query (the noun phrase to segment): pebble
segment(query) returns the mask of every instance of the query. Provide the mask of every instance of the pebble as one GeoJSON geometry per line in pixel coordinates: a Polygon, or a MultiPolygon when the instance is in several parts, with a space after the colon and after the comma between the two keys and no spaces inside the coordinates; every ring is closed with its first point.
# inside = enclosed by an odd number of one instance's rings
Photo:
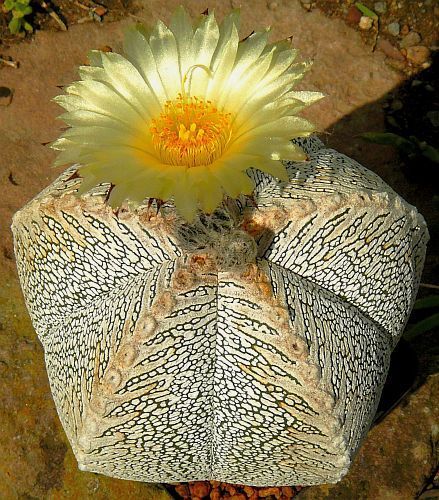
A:
{"type": "Polygon", "coordinates": [[[11,89],[7,87],[0,86],[0,106],[8,106],[11,102],[13,93],[11,89]]]}
{"type": "Polygon", "coordinates": [[[387,26],[387,30],[390,35],[394,36],[398,36],[400,31],[400,24],[397,22],[392,22],[387,26]]]}
{"type": "Polygon", "coordinates": [[[427,47],[423,46],[413,46],[407,48],[407,59],[414,64],[419,65],[426,63],[430,56],[430,51],[427,47]]]}
{"type": "Polygon", "coordinates": [[[374,3],[374,11],[378,14],[383,14],[387,11],[387,7],[386,2],[380,1],[374,3]]]}
{"type": "Polygon", "coordinates": [[[420,34],[414,31],[410,31],[406,36],[405,35],[399,44],[401,48],[406,48],[414,46],[419,45],[419,44],[421,40],[420,34]]]}
{"type": "Polygon", "coordinates": [[[410,29],[408,25],[406,24],[404,25],[403,25],[400,31],[400,35],[403,36],[407,35],[409,33],[410,29]]]}
{"type": "Polygon", "coordinates": [[[402,60],[398,60],[390,58],[386,58],[386,64],[388,65],[397,71],[403,72],[406,71],[407,65],[407,63],[405,59],[401,61],[402,60]]]}
{"type": "Polygon", "coordinates": [[[399,99],[394,99],[391,104],[390,108],[394,111],[397,111],[402,109],[403,107],[403,102],[399,99]]]}
{"type": "Polygon", "coordinates": [[[360,11],[353,5],[351,5],[347,13],[346,17],[346,21],[349,23],[357,25],[360,21],[362,16],[360,11]]]}
{"type": "Polygon", "coordinates": [[[301,3],[303,8],[307,10],[307,11],[311,11],[312,5],[311,0],[300,0],[301,3]]]}
{"type": "Polygon", "coordinates": [[[277,10],[279,5],[278,2],[274,1],[270,2],[268,4],[269,11],[270,10],[274,11],[277,10]]]}
{"type": "Polygon", "coordinates": [[[434,127],[439,127],[439,111],[434,110],[426,113],[427,118],[428,118],[434,127]]]}
{"type": "Polygon", "coordinates": [[[372,27],[373,23],[373,21],[370,17],[366,16],[362,16],[360,19],[359,25],[360,29],[364,30],[368,30],[372,27]]]}
{"type": "Polygon", "coordinates": [[[378,42],[378,48],[383,51],[386,56],[392,59],[399,61],[403,61],[405,60],[403,56],[398,49],[394,46],[387,39],[381,38],[380,38],[378,42]]]}
{"type": "Polygon", "coordinates": [[[102,17],[107,13],[107,9],[106,8],[102,6],[97,6],[99,7],[94,8],[94,12],[97,16],[102,17]]]}

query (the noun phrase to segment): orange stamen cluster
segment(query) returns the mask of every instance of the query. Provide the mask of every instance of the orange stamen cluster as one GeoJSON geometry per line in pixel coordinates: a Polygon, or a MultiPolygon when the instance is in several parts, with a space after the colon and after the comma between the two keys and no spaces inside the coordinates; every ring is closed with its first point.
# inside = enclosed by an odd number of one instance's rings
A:
{"type": "Polygon", "coordinates": [[[171,165],[183,165],[191,167],[211,164],[221,155],[230,137],[230,114],[219,111],[210,101],[205,101],[194,97],[182,96],[180,93],[175,101],[167,101],[160,116],[152,121],[150,129],[153,144],[162,162],[171,165]]]}

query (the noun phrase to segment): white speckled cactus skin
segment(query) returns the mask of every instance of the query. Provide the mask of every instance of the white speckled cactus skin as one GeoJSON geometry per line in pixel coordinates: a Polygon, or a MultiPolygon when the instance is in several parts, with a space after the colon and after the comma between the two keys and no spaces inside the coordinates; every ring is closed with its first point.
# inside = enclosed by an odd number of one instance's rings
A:
{"type": "Polygon", "coordinates": [[[72,193],[81,181],[71,168],[14,216],[13,228],[18,269],[29,312],[44,349],[51,388],[58,412],[81,469],[121,478],[154,482],[172,482],[210,479],[258,486],[336,482],[344,475],[373,418],[389,364],[389,358],[410,313],[422,270],[428,233],[423,218],[377,176],[349,158],[325,147],[318,139],[300,140],[310,157],[307,162],[289,164],[290,184],[280,184],[265,174],[254,171],[256,208],[242,199],[229,204],[229,213],[221,211],[191,227],[180,220],[169,203],[158,217],[145,207],[134,210],[126,207],[116,214],[105,204],[107,185],[78,200],[72,193]]]}

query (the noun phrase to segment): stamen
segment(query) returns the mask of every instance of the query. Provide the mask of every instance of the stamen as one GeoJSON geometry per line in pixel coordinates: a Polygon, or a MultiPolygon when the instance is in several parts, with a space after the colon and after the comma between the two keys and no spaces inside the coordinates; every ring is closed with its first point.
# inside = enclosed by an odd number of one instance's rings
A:
{"type": "Polygon", "coordinates": [[[160,116],[152,121],[150,128],[153,144],[160,159],[164,163],[172,165],[185,165],[191,167],[210,164],[221,155],[230,137],[230,113],[221,112],[209,101],[204,101],[196,97],[182,96],[180,93],[175,101],[167,101],[160,116]]]}

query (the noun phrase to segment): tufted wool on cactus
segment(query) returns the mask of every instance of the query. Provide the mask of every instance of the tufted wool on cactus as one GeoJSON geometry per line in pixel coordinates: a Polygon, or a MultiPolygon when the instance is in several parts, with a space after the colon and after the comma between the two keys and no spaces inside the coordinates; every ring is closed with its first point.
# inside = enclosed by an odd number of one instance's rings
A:
{"type": "Polygon", "coordinates": [[[48,373],[56,407],[81,469],[121,478],[155,482],[215,480],[259,486],[335,482],[342,478],[372,421],[388,369],[390,355],[404,327],[418,288],[428,234],[423,218],[379,178],[361,165],[312,138],[296,141],[308,153],[308,161],[287,163],[289,182],[280,183],[262,172],[249,171],[255,183],[256,208],[243,196],[189,225],[168,201],[158,215],[145,205],[135,208],[125,205],[116,213],[105,203],[109,185],[101,185],[79,199],[74,194],[81,182],[72,167],[14,216],[13,228],[18,269],[29,312],[44,348],[48,373]]]}

